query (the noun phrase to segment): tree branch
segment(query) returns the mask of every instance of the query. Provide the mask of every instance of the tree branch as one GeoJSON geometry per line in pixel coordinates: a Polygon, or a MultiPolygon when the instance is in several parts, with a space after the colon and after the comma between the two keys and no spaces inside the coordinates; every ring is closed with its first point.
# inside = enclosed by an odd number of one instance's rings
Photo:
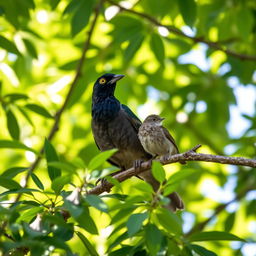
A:
{"type": "Polygon", "coordinates": [[[115,2],[111,0],[107,0],[107,2],[120,8],[121,11],[129,12],[130,13],[143,18],[149,21],[156,26],[158,26],[165,27],[169,32],[177,35],[191,40],[195,43],[203,43],[216,50],[219,50],[225,53],[230,56],[232,56],[238,58],[242,60],[256,61],[256,56],[252,55],[241,54],[225,48],[219,43],[221,42],[215,42],[205,39],[202,37],[195,37],[188,35],[179,29],[175,27],[174,26],[161,24],[160,22],[153,17],[147,14],[136,11],[132,9],[128,9],[115,2]]]}
{"type": "MultiPolygon", "coordinates": [[[[65,99],[60,109],[56,112],[53,125],[47,137],[50,142],[58,130],[61,117],[68,104],[72,94],[74,90],[81,75],[82,68],[85,60],[86,58],[86,54],[90,46],[90,44],[92,36],[100,11],[100,10],[103,0],[100,0],[94,11],[95,14],[90,27],[88,33],[87,37],[84,43],[81,57],[77,66],[75,76],[65,99]]],[[[44,147],[42,146],[40,153],[37,157],[35,161],[32,163],[27,174],[25,178],[25,183],[24,187],[26,187],[30,176],[31,176],[32,171],[33,172],[40,162],[42,158],[42,155],[44,151],[44,147]]],[[[21,195],[19,193],[15,201],[16,202],[20,199],[21,195]]]]}
{"type": "MultiPolygon", "coordinates": [[[[165,165],[182,161],[194,161],[211,162],[223,164],[239,165],[251,167],[256,167],[256,160],[239,157],[232,157],[217,155],[208,154],[196,153],[196,150],[202,145],[198,145],[188,151],[180,154],[171,155],[167,155],[156,161],[160,161],[164,165],[165,165]]],[[[142,163],[140,170],[136,170],[135,168],[131,168],[122,172],[112,177],[121,182],[133,176],[135,176],[149,169],[150,169],[152,161],[148,161],[142,163]]],[[[109,192],[114,185],[106,181],[101,184],[93,188],[86,193],[91,194],[100,194],[104,192],[109,192]]]]}

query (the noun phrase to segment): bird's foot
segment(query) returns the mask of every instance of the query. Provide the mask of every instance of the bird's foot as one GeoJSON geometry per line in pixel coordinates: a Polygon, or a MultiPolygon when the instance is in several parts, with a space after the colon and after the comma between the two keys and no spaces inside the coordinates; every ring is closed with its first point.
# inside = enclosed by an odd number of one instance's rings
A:
{"type": "Polygon", "coordinates": [[[135,171],[135,174],[138,175],[141,168],[141,166],[144,161],[142,159],[138,159],[133,162],[133,166],[135,171]]]}
{"type": "Polygon", "coordinates": [[[167,162],[170,156],[171,155],[167,154],[165,155],[164,155],[160,157],[160,161],[166,162],[166,160],[167,162]]]}

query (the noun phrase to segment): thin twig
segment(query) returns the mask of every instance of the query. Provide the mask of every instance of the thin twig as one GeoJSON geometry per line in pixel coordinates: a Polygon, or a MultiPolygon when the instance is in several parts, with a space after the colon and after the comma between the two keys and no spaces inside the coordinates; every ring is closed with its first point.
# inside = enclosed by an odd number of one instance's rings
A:
{"type": "Polygon", "coordinates": [[[157,20],[153,17],[147,14],[130,9],[126,8],[115,2],[111,0],[107,0],[107,2],[120,8],[121,11],[129,12],[130,13],[143,18],[149,21],[156,26],[158,26],[165,27],[169,32],[177,35],[191,40],[195,43],[203,43],[214,49],[219,50],[225,53],[230,56],[232,56],[238,58],[242,60],[256,61],[256,56],[252,55],[241,54],[225,48],[221,45],[220,46],[220,42],[215,42],[205,39],[202,37],[195,37],[188,35],[179,29],[175,27],[170,25],[166,25],[162,24],[157,20]]]}
{"type": "MultiPolygon", "coordinates": [[[[232,157],[217,155],[197,153],[195,151],[202,145],[197,145],[190,150],[181,154],[169,155],[163,157],[158,160],[164,165],[178,162],[183,161],[194,161],[211,162],[223,164],[239,165],[251,167],[256,167],[256,160],[239,157],[232,157]]],[[[152,161],[148,161],[142,163],[140,170],[136,170],[135,168],[131,168],[122,172],[112,177],[121,182],[131,177],[139,174],[143,172],[148,170],[151,166],[152,161]]],[[[113,186],[110,182],[104,181],[103,183],[93,188],[86,193],[91,194],[100,194],[104,192],[109,192],[113,186]]]]}
{"type": "MultiPolygon", "coordinates": [[[[83,47],[82,54],[76,69],[76,73],[73,81],[70,86],[70,88],[64,102],[60,109],[56,112],[54,119],[54,123],[49,133],[48,137],[47,137],[49,141],[52,140],[52,139],[58,130],[61,117],[68,104],[74,90],[81,75],[82,69],[86,56],[86,54],[90,46],[90,44],[92,36],[100,11],[100,10],[103,0],[100,0],[98,5],[96,7],[94,12],[95,14],[88,32],[88,34],[83,47]]],[[[30,167],[28,172],[25,178],[25,183],[24,187],[26,187],[30,176],[31,176],[31,173],[35,170],[42,158],[42,155],[44,151],[44,147],[42,147],[40,151],[40,153],[30,167]]],[[[20,199],[21,195],[19,193],[15,201],[17,202],[20,199]]]]}

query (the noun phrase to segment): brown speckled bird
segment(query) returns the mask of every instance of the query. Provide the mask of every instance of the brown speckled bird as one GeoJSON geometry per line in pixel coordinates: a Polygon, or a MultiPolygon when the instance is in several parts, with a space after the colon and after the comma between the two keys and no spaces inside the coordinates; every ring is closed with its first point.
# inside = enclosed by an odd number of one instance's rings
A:
{"type": "MultiPolygon", "coordinates": [[[[146,152],[150,153],[153,157],[162,156],[169,154],[171,155],[179,153],[179,151],[174,139],[166,128],[162,126],[162,122],[164,119],[157,115],[149,115],[144,121],[140,127],[139,130],[138,136],[141,143],[146,152]]],[[[184,204],[182,200],[176,192],[174,192],[168,196],[175,204],[177,209],[185,209],[184,208],[184,204]]],[[[181,161],[182,164],[185,164],[185,161],[181,161]]],[[[171,209],[175,211],[176,209],[171,209]]]]}

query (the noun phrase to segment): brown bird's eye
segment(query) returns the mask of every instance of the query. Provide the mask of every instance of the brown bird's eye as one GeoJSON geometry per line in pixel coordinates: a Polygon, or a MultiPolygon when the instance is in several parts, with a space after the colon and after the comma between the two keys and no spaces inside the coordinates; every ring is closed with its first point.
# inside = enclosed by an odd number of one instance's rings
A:
{"type": "Polygon", "coordinates": [[[103,85],[104,84],[106,83],[106,79],[105,78],[101,78],[99,81],[99,83],[103,85]]]}

